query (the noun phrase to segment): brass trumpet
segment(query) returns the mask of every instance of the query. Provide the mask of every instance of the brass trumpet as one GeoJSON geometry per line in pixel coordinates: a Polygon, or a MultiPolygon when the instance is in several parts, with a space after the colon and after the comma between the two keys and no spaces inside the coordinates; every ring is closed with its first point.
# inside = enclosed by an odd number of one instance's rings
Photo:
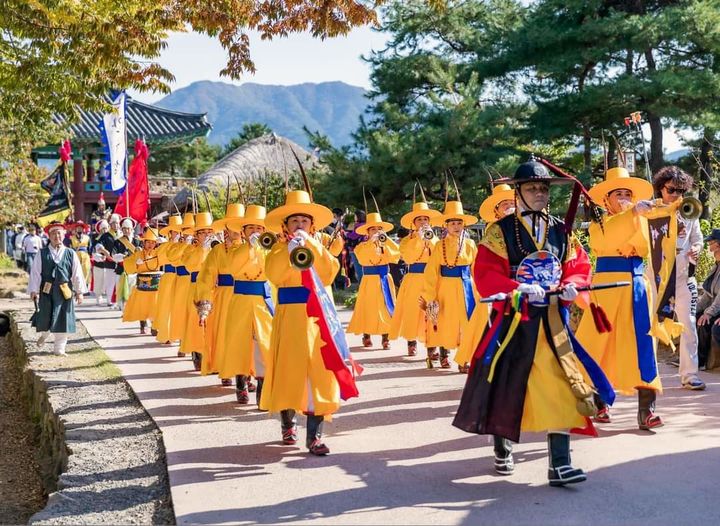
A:
{"type": "Polygon", "coordinates": [[[703,206],[699,199],[691,196],[683,198],[679,207],[678,210],[681,217],[686,220],[694,220],[699,219],[702,214],[703,210],[703,206]]]}
{"type": "Polygon", "coordinates": [[[267,250],[271,249],[277,241],[277,236],[271,232],[263,232],[258,238],[258,242],[261,247],[267,250]]]}
{"type": "Polygon", "coordinates": [[[424,240],[432,240],[434,237],[434,233],[432,229],[430,228],[423,228],[422,231],[422,236],[424,240]]]}
{"type": "Polygon", "coordinates": [[[305,270],[311,268],[314,262],[315,257],[312,251],[305,247],[296,247],[291,251],[289,256],[291,265],[298,270],[305,270]]]}
{"type": "Polygon", "coordinates": [[[388,237],[383,231],[379,232],[377,238],[377,242],[380,244],[385,244],[387,241],[388,237]]]}

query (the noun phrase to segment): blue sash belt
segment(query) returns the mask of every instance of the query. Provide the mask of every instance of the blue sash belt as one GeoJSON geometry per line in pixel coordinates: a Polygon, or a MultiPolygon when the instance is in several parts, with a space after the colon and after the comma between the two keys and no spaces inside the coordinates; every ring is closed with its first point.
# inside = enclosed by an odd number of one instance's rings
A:
{"type": "Polygon", "coordinates": [[[217,280],[217,285],[226,287],[233,286],[235,282],[234,277],[230,274],[219,274],[217,280]]]}
{"type": "Polygon", "coordinates": [[[185,266],[177,266],[176,269],[176,274],[179,276],[189,276],[190,274],[186,268],[185,266]]]}
{"type": "Polygon", "coordinates": [[[393,316],[395,307],[388,277],[389,271],[389,265],[379,265],[377,266],[363,266],[363,275],[376,275],[380,277],[381,286],[384,302],[390,316],[393,316]]]}
{"type": "Polygon", "coordinates": [[[475,300],[472,287],[472,278],[470,274],[470,265],[462,265],[451,267],[441,265],[440,270],[441,277],[452,277],[461,279],[464,294],[467,319],[470,320],[475,307],[475,300]]]}
{"type": "MultiPolygon", "coordinates": [[[[267,281],[258,281],[236,280],[234,282],[234,294],[247,295],[254,295],[263,297],[266,305],[271,315],[274,315],[274,307],[271,296],[270,289],[267,281]]],[[[302,287],[290,287],[278,290],[282,290],[299,288],[307,292],[307,290],[302,287]]],[[[299,301],[288,302],[289,303],[303,303],[299,301]]],[[[279,297],[279,304],[284,302],[279,297]]],[[[307,300],[307,294],[305,300],[307,300]]]]}
{"type": "Polygon", "coordinates": [[[309,290],[304,287],[280,287],[278,290],[278,304],[306,304],[309,297],[309,290]]]}
{"type": "Polygon", "coordinates": [[[596,273],[610,272],[629,273],[632,277],[633,297],[633,319],[639,366],[642,381],[650,383],[657,377],[658,373],[652,338],[649,334],[651,327],[651,319],[648,304],[648,300],[644,277],[644,264],[641,257],[598,257],[596,265],[596,273]]]}
{"type": "Polygon", "coordinates": [[[426,263],[414,263],[409,265],[409,273],[419,273],[417,274],[423,273],[426,267],[426,263]]]}
{"type": "Polygon", "coordinates": [[[78,247],[76,250],[80,252],[88,252],[88,248],[84,246],[82,247],[78,247]]]}
{"type": "Polygon", "coordinates": [[[176,271],[176,267],[172,266],[174,265],[167,264],[165,265],[164,265],[163,269],[165,273],[175,273],[176,271]]]}
{"type": "Polygon", "coordinates": [[[197,271],[190,273],[191,279],[191,283],[196,283],[198,275],[199,272],[197,271]]]}

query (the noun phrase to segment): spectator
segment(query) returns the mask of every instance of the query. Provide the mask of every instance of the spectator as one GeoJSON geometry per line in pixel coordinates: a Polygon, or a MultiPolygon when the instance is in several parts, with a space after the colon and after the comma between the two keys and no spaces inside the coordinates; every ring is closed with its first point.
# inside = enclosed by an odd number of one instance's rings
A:
{"type": "Polygon", "coordinates": [[[705,240],[708,244],[708,248],[715,258],[715,265],[710,274],[703,283],[698,303],[698,312],[699,316],[697,321],[698,329],[698,353],[699,365],[710,369],[720,366],[720,229],[714,229],[705,240]]]}
{"type": "Polygon", "coordinates": [[[25,237],[23,241],[23,251],[26,264],[26,269],[29,274],[34,258],[43,246],[41,237],[37,235],[36,227],[34,225],[30,225],[28,234],[25,237]]]}
{"type": "Polygon", "coordinates": [[[24,239],[27,234],[25,227],[21,225],[18,228],[17,233],[14,239],[14,245],[13,256],[15,260],[18,267],[24,269],[23,243],[24,239]]]}
{"type": "Polygon", "coordinates": [[[348,230],[345,237],[346,241],[346,246],[350,254],[355,279],[358,283],[361,281],[363,273],[362,271],[362,267],[359,263],[354,253],[354,249],[365,237],[356,233],[356,229],[360,226],[364,225],[366,221],[366,215],[364,211],[360,210],[355,210],[354,222],[348,230]]]}

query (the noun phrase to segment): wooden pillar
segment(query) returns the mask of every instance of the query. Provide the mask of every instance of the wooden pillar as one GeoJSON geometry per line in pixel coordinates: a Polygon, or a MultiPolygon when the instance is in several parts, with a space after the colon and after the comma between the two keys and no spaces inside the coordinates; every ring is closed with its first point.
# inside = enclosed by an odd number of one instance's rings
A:
{"type": "Polygon", "coordinates": [[[92,154],[88,154],[86,164],[86,182],[93,182],[95,179],[95,172],[94,159],[92,154]]]}
{"type": "Polygon", "coordinates": [[[74,152],[73,161],[73,175],[72,188],[73,198],[74,218],[76,221],[81,220],[85,221],[84,204],[83,155],[81,150],[77,152],[74,152]]]}

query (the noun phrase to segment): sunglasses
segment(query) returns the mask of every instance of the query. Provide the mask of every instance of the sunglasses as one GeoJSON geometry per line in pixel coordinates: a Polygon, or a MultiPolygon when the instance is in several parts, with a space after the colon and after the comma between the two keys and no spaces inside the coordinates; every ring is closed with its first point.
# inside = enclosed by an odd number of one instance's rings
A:
{"type": "Polygon", "coordinates": [[[663,187],[667,193],[670,194],[683,194],[687,192],[687,189],[668,186],[663,187]]]}

